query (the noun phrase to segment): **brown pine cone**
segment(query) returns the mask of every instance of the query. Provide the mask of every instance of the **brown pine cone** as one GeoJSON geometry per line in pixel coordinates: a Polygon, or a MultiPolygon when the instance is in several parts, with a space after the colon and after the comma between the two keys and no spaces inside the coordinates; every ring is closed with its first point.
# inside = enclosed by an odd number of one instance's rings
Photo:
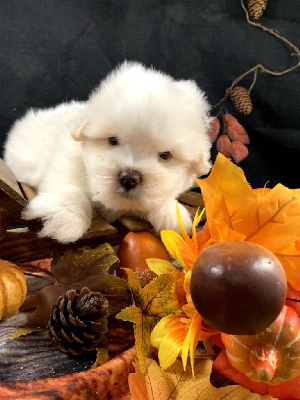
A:
{"type": "Polygon", "coordinates": [[[53,308],[51,316],[47,326],[48,332],[48,338],[53,341],[57,348],[61,351],[66,353],[70,353],[74,355],[79,355],[84,352],[93,351],[97,348],[102,347],[106,345],[106,339],[104,335],[107,331],[108,301],[98,292],[92,292],[87,288],[83,288],[80,292],[73,290],[68,290],[65,294],[59,298],[57,303],[53,308]]]}
{"type": "Polygon", "coordinates": [[[234,107],[240,114],[245,115],[245,116],[250,114],[253,108],[252,100],[248,91],[246,88],[240,86],[236,86],[232,91],[230,95],[230,98],[232,102],[234,107]]]}
{"type": "Polygon", "coordinates": [[[266,9],[267,5],[267,0],[248,0],[248,10],[249,14],[252,19],[257,20],[261,18],[265,9],[266,9]]]}

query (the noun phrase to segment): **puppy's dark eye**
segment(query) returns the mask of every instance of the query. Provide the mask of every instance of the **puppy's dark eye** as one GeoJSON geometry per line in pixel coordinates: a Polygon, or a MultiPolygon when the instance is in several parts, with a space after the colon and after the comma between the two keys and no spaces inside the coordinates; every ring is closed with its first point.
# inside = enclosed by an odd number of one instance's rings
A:
{"type": "Polygon", "coordinates": [[[108,140],[110,145],[115,146],[119,145],[120,143],[118,137],[109,137],[108,140]]]}
{"type": "Polygon", "coordinates": [[[164,160],[168,160],[168,159],[172,158],[172,155],[170,151],[168,151],[164,152],[158,153],[159,157],[164,160]]]}

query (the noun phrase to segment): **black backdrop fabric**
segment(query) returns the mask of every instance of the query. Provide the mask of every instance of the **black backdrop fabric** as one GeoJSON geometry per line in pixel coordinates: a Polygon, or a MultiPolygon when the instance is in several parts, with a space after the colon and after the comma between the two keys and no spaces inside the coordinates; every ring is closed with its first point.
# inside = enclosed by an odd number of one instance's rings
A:
{"type": "MultiPolygon", "coordinates": [[[[74,99],[85,100],[90,92],[111,69],[124,60],[136,60],[164,71],[177,78],[194,79],[206,92],[211,105],[217,103],[235,78],[259,63],[274,71],[282,71],[297,63],[297,57],[290,55],[293,51],[290,47],[263,30],[248,24],[239,0],[28,0],[1,0],[0,5],[0,141],[1,147],[13,122],[29,108],[46,107],[74,99]]],[[[291,188],[300,187],[299,169],[300,161],[300,68],[281,76],[276,76],[260,73],[251,94],[254,106],[253,112],[247,118],[238,115],[228,102],[228,111],[233,113],[245,127],[250,136],[249,157],[240,164],[253,187],[272,186],[279,182],[291,188]]],[[[269,0],[267,10],[259,22],[270,28],[274,28],[300,48],[300,0],[269,0]]],[[[248,88],[251,84],[253,75],[249,75],[240,83],[248,88]]]]}

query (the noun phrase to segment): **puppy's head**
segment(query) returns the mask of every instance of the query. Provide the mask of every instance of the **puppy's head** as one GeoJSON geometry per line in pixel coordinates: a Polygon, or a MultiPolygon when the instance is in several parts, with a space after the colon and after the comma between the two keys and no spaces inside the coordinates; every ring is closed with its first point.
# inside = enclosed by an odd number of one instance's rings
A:
{"type": "Polygon", "coordinates": [[[125,63],[111,73],[91,95],[85,120],[73,134],[74,139],[82,142],[84,159],[87,170],[92,199],[101,202],[107,207],[116,210],[138,210],[144,212],[162,205],[167,200],[175,198],[183,191],[191,187],[193,175],[204,175],[210,171],[210,151],[211,143],[207,133],[210,121],[208,104],[203,93],[193,81],[176,81],[167,75],[152,69],[146,69],[140,63],[125,63]]]}

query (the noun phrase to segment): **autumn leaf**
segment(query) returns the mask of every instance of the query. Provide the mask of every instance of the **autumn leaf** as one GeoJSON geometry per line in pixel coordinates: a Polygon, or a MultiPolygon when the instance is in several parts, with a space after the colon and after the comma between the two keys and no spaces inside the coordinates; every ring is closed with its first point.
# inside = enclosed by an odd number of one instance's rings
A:
{"type": "Polygon", "coordinates": [[[262,245],[274,253],[280,260],[285,270],[288,280],[295,289],[300,290],[300,273],[299,269],[300,257],[300,252],[295,245],[296,240],[300,238],[300,191],[289,189],[279,184],[262,196],[255,193],[247,181],[242,170],[221,154],[219,154],[208,178],[197,181],[201,189],[205,205],[208,224],[213,242],[219,242],[233,240],[243,240],[262,245]]]}
{"type": "Polygon", "coordinates": [[[97,348],[97,353],[96,360],[92,367],[92,369],[98,368],[99,367],[103,365],[107,362],[109,357],[108,350],[107,348],[99,348],[98,350],[97,348]]]}
{"type": "Polygon", "coordinates": [[[177,300],[174,297],[174,290],[176,282],[176,277],[172,274],[162,274],[153,280],[143,288],[137,278],[133,271],[129,269],[125,269],[128,276],[128,281],[132,294],[134,305],[126,308],[116,315],[117,318],[134,323],[136,347],[138,357],[142,371],[145,371],[145,359],[150,346],[150,336],[153,329],[161,318],[169,314],[179,312],[180,310],[177,300]]]}
{"type": "Polygon", "coordinates": [[[219,400],[223,399],[234,400],[270,400],[274,398],[269,395],[262,396],[240,386],[236,385],[229,386],[222,388],[215,388],[210,382],[210,378],[212,367],[212,361],[208,359],[202,360],[198,359],[195,363],[195,378],[192,377],[192,372],[190,368],[183,371],[182,363],[178,360],[168,369],[163,371],[154,360],[146,359],[146,374],[142,374],[140,367],[138,363],[134,363],[135,373],[131,373],[128,380],[131,394],[133,400],[169,400],[173,399],[180,400],[219,400]]]}
{"type": "Polygon", "coordinates": [[[92,291],[100,292],[109,301],[109,310],[110,314],[114,314],[124,307],[131,303],[131,295],[126,281],[110,274],[114,272],[118,264],[118,259],[112,248],[109,244],[103,244],[94,249],[86,248],[67,250],[61,258],[55,257],[51,264],[51,270],[53,277],[53,284],[42,289],[26,300],[21,309],[23,311],[33,308],[37,308],[32,319],[26,327],[33,330],[44,329],[50,317],[51,312],[59,297],[70,289],[74,289],[79,290],[84,287],[88,287],[92,291]]]}

